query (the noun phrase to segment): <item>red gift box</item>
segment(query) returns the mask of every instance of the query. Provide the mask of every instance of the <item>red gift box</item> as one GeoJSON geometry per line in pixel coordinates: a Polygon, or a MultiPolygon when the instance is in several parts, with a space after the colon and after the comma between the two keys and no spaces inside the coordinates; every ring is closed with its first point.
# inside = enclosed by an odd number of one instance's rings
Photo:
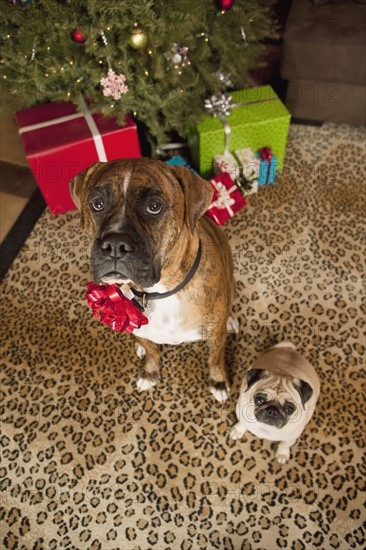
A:
{"type": "Polygon", "coordinates": [[[223,172],[209,182],[215,189],[210,208],[204,213],[218,224],[220,225],[232,217],[239,210],[246,206],[246,201],[236,185],[233,181],[228,173],[223,172]]]}
{"type": "Polygon", "coordinates": [[[74,176],[95,162],[113,160],[121,158],[137,158],[141,156],[136,125],[131,117],[127,115],[124,127],[118,126],[114,118],[90,113],[84,104],[82,112],[77,112],[75,106],[69,102],[53,102],[36,106],[16,113],[17,123],[27,159],[45,199],[52,213],[57,214],[76,208],[71,198],[69,190],[69,182],[74,176]]]}

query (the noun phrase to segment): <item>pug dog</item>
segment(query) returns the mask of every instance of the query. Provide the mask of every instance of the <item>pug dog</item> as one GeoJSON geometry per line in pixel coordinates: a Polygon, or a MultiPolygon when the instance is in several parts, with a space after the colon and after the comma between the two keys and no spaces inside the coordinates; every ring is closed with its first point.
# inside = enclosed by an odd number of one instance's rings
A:
{"type": "Polygon", "coordinates": [[[236,406],[236,414],[238,419],[229,436],[235,440],[240,439],[247,430],[258,437],[279,442],[276,453],[277,461],[281,464],[286,463],[290,456],[290,448],[300,436],[313,414],[320,392],[320,384],[318,376],[312,365],[296,351],[295,346],[289,342],[282,342],[269,349],[258,358],[248,372],[241,386],[239,399],[236,406]]]}

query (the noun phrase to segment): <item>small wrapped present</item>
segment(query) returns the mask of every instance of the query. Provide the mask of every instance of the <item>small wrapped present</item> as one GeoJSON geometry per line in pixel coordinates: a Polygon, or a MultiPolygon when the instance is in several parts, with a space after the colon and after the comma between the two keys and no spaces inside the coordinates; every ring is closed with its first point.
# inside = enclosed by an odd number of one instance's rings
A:
{"type": "Polygon", "coordinates": [[[193,169],[180,155],[176,155],[169,159],[170,160],[164,161],[169,165],[177,165],[185,167],[189,169],[193,172],[197,174],[196,170],[193,169]]]}
{"type": "Polygon", "coordinates": [[[245,148],[226,155],[218,155],[214,157],[214,172],[216,175],[220,173],[225,172],[229,174],[231,178],[237,185],[244,195],[256,193],[258,189],[258,180],[260,165],[260,161],[250,148],[245,148]]]}
{"type": "Polygon", "coordinates": [[[282,169],[291,115],[271,87],[267,85],[233,92],[228,96],[213,96],[204,102],[208,113],[204,116],[198,125],[190,126],[187,131],[187,138],[194,167],[198,169],[202,177],[209,178],[212,173],[212,161],[213,157],[224,152],[235,151],[249,146],[254,152],[268,143],[278,160],[278,169],[282,169]]]}
{"type": "Polygon", "coordinates": [[[275,180],[277,167],[278,163],[276,156],[274,155],[269,147],[264,147],[258,150],[256,155],[260,160],[260,165],[258,181],[259,186],[262,186],[266,184],[273,184],[275,180]]]}
{"type": "Polygon", "coordinates": [[[121,158],[136,158],[141,157],[136,124],[130,116],[126,117],[124,126],[120,126],[114,118],[90,113],[85,103],[81,101],[81,111],[77,111],[75,106],[70,102],[53,102],[42,104],[17,112],[16,117],[27,160],[33,172],[42,193],[52,213],[57,214],[76,208],[71,197],[69,189],[69,182],[74,176],[95,162],[100,161],[104,162],[121,158]]]}
{"type": "Polygon", "coordinates": [[[234,216],[235,213],[246,206],[246,201],[236,185],[231,178],[229,174],[223,173],[209,181],[215,190],[210,207],[205,214],[213,220],[219,225],[222,224],[230,218],[234,216]]]}

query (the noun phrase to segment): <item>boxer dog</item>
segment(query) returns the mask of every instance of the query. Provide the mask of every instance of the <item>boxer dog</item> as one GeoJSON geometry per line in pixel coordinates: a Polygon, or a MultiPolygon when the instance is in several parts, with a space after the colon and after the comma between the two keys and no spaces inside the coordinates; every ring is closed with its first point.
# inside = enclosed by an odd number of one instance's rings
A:
{"type": "Polygon", "coordinates": [[[155,386],[159,375],[159,345],[198,341],[203,339],[207,341],[210,391],[219,402],[225,401],[228,397],[229,383],[224,357],[227,329],[235,329],[235,322],[231,317],[231,307],[235,292],[232,257],[228,242],[221,229],[208,218],[202,216],[210,204],[213,192],[212,186],[190,170],[180,166],[170,166],[160,161],[143,158],[98,162],[74,177],[70,184],[71,195],[81,214],[81,225],[91,241],[90,266],[95,283],[112,283],[129,286],[148,316],[149,322],[133,333],[139,338],[136,350],[139,357],[146,356],[144,367],[136,385],[141,392],[155,386]]]}

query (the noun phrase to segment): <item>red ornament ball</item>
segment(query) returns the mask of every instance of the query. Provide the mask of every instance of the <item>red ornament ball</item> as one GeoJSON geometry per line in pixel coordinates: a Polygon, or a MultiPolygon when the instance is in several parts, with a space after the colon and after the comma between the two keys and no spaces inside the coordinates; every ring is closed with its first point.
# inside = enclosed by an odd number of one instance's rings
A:
{"type": "Polygon", "coordinates": [[[234,0],[216,0],[216,4],[219,10],[223,11],[227,11],[230,10],[234,3],[234,0]]]}
{"type": "Polygon", "coordinates": [[[71,37],[73,41],[80,43],[84,43],[86,41],[86,37],[79,29],[75,28],[71,33],[71,37]]]}

